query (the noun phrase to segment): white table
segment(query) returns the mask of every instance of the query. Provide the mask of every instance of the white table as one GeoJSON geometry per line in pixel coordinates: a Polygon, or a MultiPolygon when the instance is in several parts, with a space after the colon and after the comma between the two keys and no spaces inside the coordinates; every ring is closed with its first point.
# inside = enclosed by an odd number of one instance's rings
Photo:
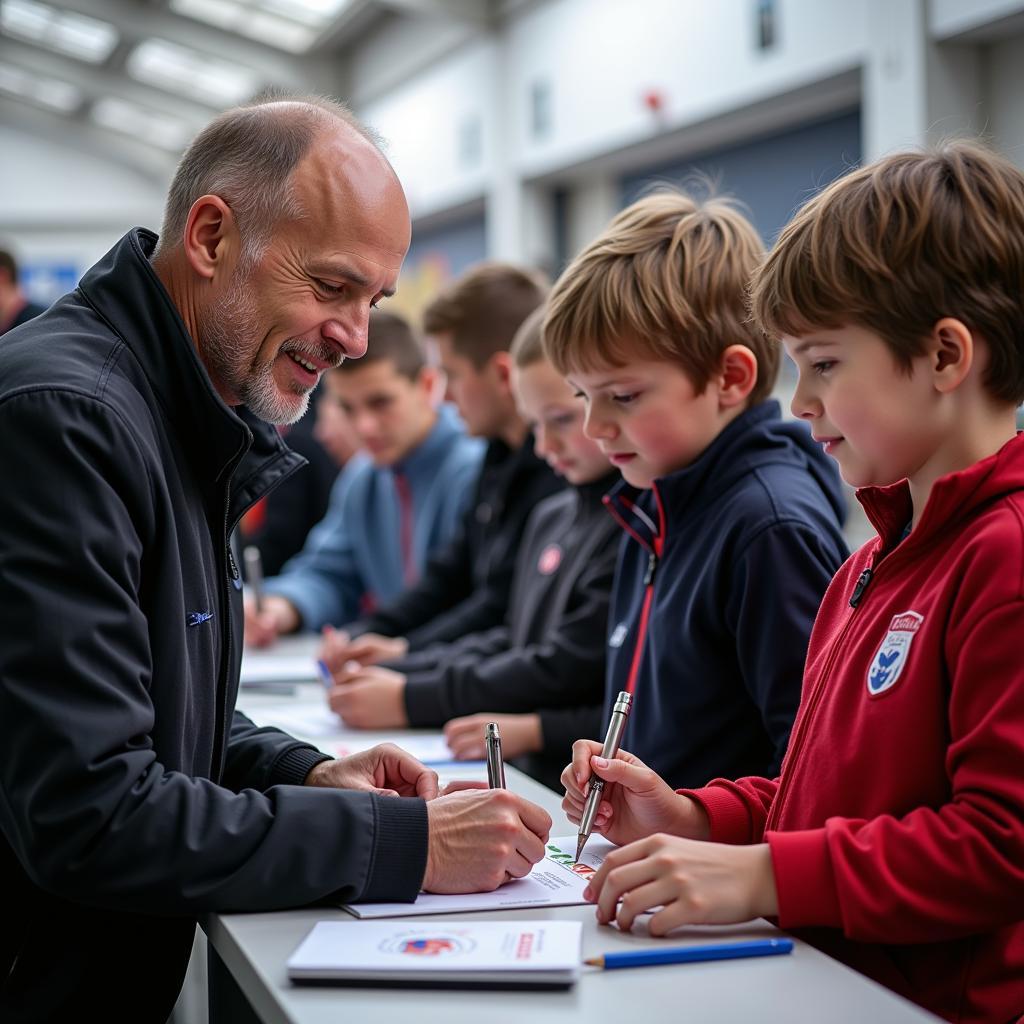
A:
{"type": "MultiPolygon", "coordinates": [[[[843,1024],[937,1021],[929,1014],[798,940],[792,955],[606,972],[587,967],[575,988],[565,993],[516,992],[420,991],[405,989],[296,987],[287,980],[285,962],[318,919],[353,920],[345,912],[318,908],[269,913],[210,915],[203,924],[210,943],[259,1019],[269,1024],[335,1024],[339,1021],[393,1021],[483,1024],[512,1021],[534,1024],[564,1024],[565,1018],[630,1024],[658,1020],[723,1024],[776,1021],[780,1024],[843,1024]]],[[[507,917],[576,919],[583,922],[583,956],[665,943],[640,933],[626,935],[596,924],[592,906],[473,915],[483,921],[507,917]]],[[[677,944],[779,935],[773,925],[761,920],[732,927],[684,928],[673,940],[677,944]]],[[[508,787],[547,809],[555,822],[554,835],[573,832],[560,810],[560,796],[507,766],[508,787]]],[[[292,698],[260,694],[242,694],[239,707],[257,721],[283,700],[295,702],[323,701],[323,692],[314,686],[302,686],[292,698]]],[[[468,773],[442,766],[441,777],[468,773]]],[[[483,768],[475,764],[467,772],[479,777],[483,768]]]]}

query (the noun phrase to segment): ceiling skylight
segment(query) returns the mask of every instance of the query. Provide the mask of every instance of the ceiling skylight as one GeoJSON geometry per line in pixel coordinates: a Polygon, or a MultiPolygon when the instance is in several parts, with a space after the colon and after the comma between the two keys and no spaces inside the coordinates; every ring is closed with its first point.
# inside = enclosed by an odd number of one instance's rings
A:
{"type": "Polygon", "coordinates": [[[104,127],[142,140],[171,151],[181,151],[194,133],[195,127],[181,120],[167,116],[125,100],[113,96],[100,99],[92,106],[91,115],[94,122],[104,127]]]}
{"type": "Polygon", "coordinates": [[[256,74],[248,69],[211,58],[192,49],[161,39],[153,38],[143,42],[131,53],[126,62],[126,71],[138,81],[189,96],[216,106],[227,106],[247,99],[259,90],[259,81],[256,74]]]}
{"type": "Polygon", "coordinates": [[[79,107],[83,100],[83,92],[71,83],[56,79],[40,76],[9,65],[0,65],[0,92],[7,93],[63,113],[71,113],[79,107]]]}
{"type": "Polygon", "coordinates": [[[247,36],[267,44],[295,53],[303,52],[311,46],[322,31],[352,0],[171,0],[171,10],[247,36]]]}
{"type": "Polygon", "coordinates": [[[117,45],[119,35],[117,29],[109,23],[72,12],[65,12],[34,0],[5,0],[0,6],[0,25],[7,34],[91,63],[103,63],[117,45]]]}

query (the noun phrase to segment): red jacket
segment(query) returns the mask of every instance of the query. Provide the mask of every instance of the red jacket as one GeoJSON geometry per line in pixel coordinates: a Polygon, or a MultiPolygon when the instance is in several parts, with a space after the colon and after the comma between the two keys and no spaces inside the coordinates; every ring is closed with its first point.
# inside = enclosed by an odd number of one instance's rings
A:
{"type": "Polygon", "coordinates": [[[770,843],[782,928],[814,930],[805,936],[822,949],[951,1021],[1004,1022],[1024,1013],[1024,436],[1019,435],[993,456],[936,482],[917,529],[899,542],[912,511],[906,482],[857,494],[880,535],[852,556],[840,570],[826,593],[810,639],[801,703],[779,779],[716,780],[692,795],[708,810],[714,840],[733,843],[770,843]]]}

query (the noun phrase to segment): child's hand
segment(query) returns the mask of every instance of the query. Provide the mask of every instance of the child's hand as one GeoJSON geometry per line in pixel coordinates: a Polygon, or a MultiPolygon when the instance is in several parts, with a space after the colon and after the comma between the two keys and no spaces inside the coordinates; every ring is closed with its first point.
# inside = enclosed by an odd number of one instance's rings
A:
{"type": "Polygon", "coordinates": [[[583,896],[597,903],[597,919],[602,925],[615,921],[621,930],[629,931],[637,915],[658,906],[663,907],[649,921],[650,934],[660,936],[683,924],[726,924],[777,914],[777,896],[769,845],[736,846],[698,841],[658,834],[611,852],[591,880],[583,896]]]}
{"type": "Polygon", "coordinates": [[[592,772],[608,782],[594,822],[594,830],[619,845],[645,838],[656,832],[665,832],[700,839],[710,838],[710,828],[704,809],[690,799],[675,792],[652,770],[632,754],[621,750],[614,760],[600,758],[601,743],[580,739],[573,745],[573,762],[562,772],[561,781],[567,791],[562,805],[570,822],[580,824],[592,772]]]}
{"type": "Polygon", "coordinates": [[[494,714],[482,713],[452,719],[444,726],[444,737],[456,760],[482,760],[486,758],[484,734],[486,723],[494,722],[498,724],[502,743],[502,755],[506,759],[541,750],[542,738],[539,715],[534,713],[526,714],[494,714]]]}

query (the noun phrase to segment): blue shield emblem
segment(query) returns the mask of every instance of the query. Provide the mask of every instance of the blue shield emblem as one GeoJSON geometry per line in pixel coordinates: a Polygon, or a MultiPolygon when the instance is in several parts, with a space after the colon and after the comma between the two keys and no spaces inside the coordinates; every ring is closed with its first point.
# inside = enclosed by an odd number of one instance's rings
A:
{"type": "Polygon", "coordinates": [[[912,642],[923,621],[923,616],[913,611],[907,611],[893,616],[885,637],[875,654],[867,673],[867,689],[870,696],[880,695],[893,687],[899,678],[907,662],[912,642]]]}

